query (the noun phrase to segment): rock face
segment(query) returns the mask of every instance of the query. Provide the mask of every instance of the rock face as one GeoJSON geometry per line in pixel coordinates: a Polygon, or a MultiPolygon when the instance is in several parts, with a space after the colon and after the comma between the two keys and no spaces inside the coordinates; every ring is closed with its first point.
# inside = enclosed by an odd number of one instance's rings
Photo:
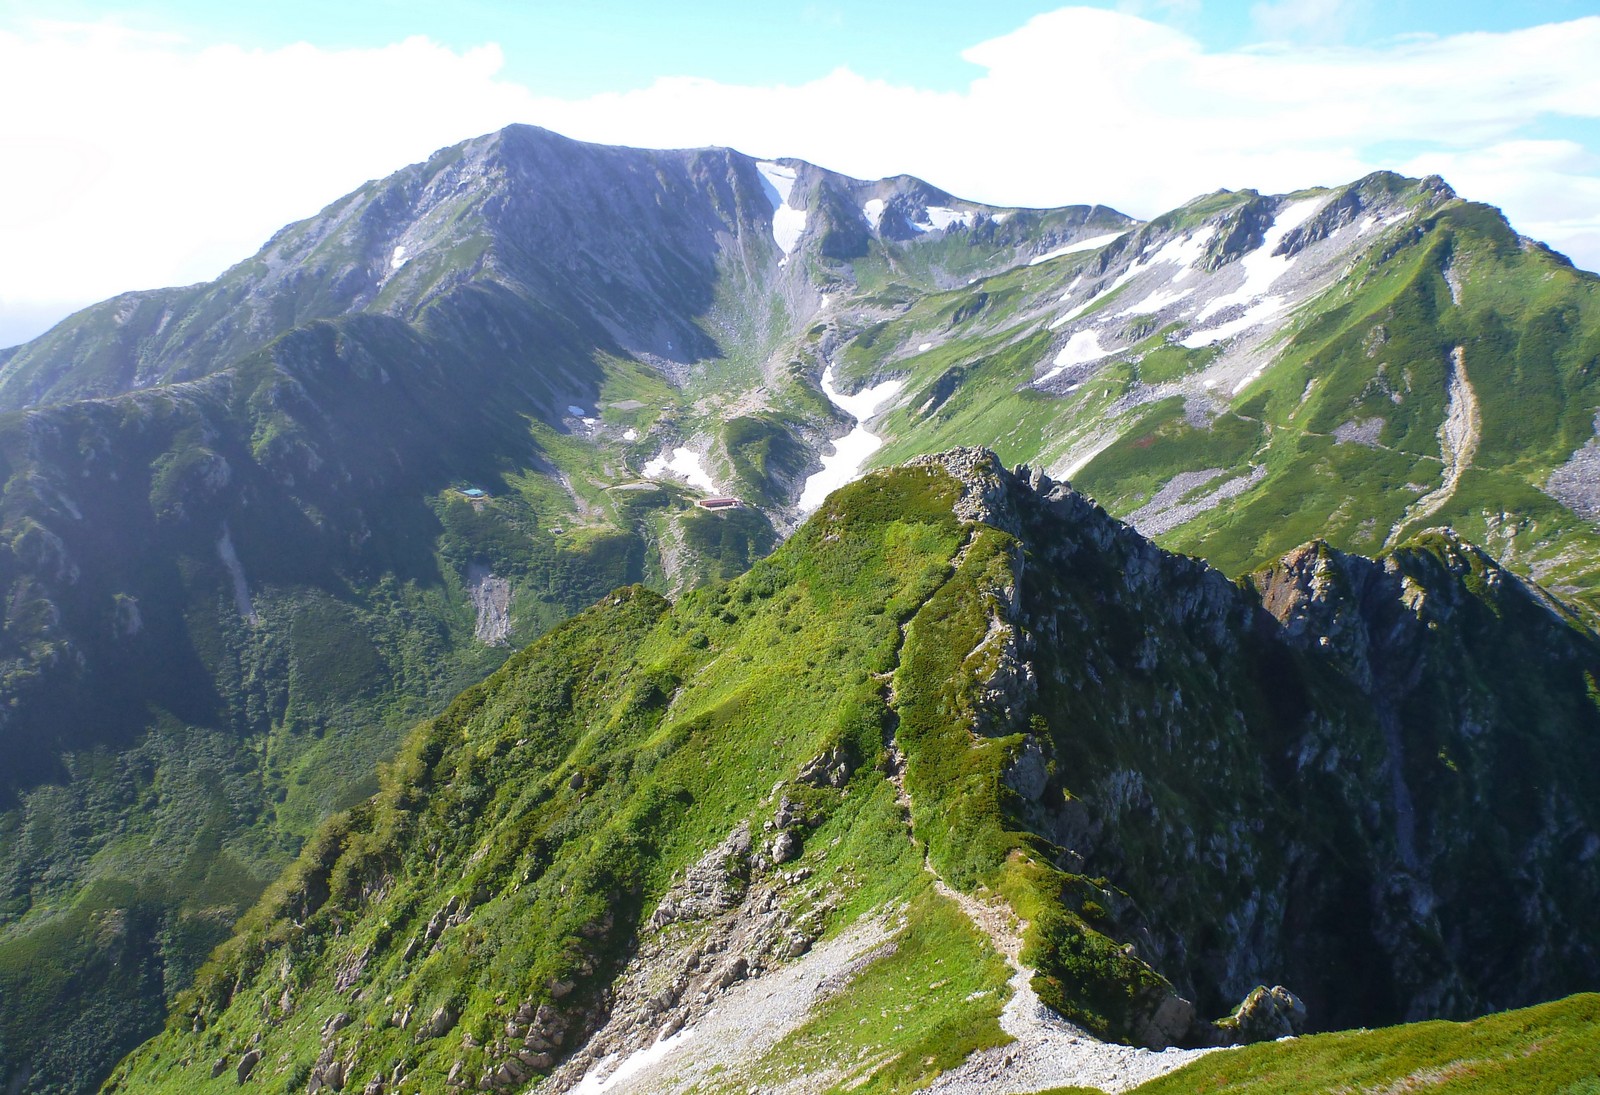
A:
{"type": "Polygon", "coordinates": [[[698,920],[732,909],[742,899],[749,880],[752,843],[749,823],[742,823],[722,842],[708,851],[662,899],[651,917],[651,926],[658,927],[680,920],[698,920]]]}
{"type": "MultiPolygon", "coordinates": [[[[1204,565],[1170,556],[1096,516],[1092,503],[1023,469],[1011,477],[992,469],[966,473],[967,493],[1003,522],[1020,523],[1030,551],[1019,573],[1018,627],[1042,685],[1036,709],[1056,728],[1048,753],[1069,803],[1039,811],[1039,821],[1088,873],[1107,873],[1132,895],[1139,911],[1126,924],[1144,954],[1210,1015],[1244,993],[1258,972],[1274,971],[1300,994],[1292,1011],[1321,1029],[1365,1023],[1375,1007],[1393,1020],[1469,1014],[1509,998],[1531,1003],[1524,977],[1546,978],[1550,994],[1582,986],[1565,962],[1594,965],[1592,948],[1551,939],[1548,925],[1571,914],[1508,900],[1497,905],[1500,929],[1531,944],[1506,957],[1519,972],[1488,972],[1473,955],[1489,942],[1466,875],[1510,897],[1516,878],[1561,872],[1553,847],[1586,848],[1596,830],[1595,783],[1536,744],[1545,721],[1587,725],[1595,711],[1569,688],[1593,669],[1593,643],[1570,613],[1448,531],[1430,532],[1378,562],[1309,544],[1253,577],[1254,604],[1204,565]],[[1201,785],[1251,807],[1222,824],[1173,799],[1173,787],[1201,785]],[[1203,664],[1221,680],[1260,682],[1262,711],[1234,708],[1189,668],[1203,664]],[[1171,878],[1238,895],[1176,931],[1188,901],[1171,878]],[[1098,589],[1093,607],[1061,589],[1066,574],[1078,587],[1098,589]],[[1039,521],[1025,485],[1032,480],[1054,519],[1039,521]],[[1507,782],[1486,799],[1482,782],[1492,772],[1507,782]],[[1296,805],[1279,812],[1266,804],[1279,794],[1296,805]],[[1332,866],[1354,854],[1361,867],[1332,866]],[[1191,738],[1182,726],[1208,727],[1191,738]]],[[[1025,749],[1011,779],[1026,800],[1035,783],[1025,749]]]]}

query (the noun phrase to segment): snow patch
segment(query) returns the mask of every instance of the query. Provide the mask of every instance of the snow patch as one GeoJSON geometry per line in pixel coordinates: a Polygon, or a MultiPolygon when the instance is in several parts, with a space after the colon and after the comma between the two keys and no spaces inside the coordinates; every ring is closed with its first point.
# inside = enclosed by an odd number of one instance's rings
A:
{"type": "Polygon", "coordinates": [[[930,342],[925,342],[918,345],[918,352],[921,353],[926,352],[931,349],[933,344],[930,342]]]}
{"type": "Polygon", "coordinates": [[[762,178],[767,195],[773,206],[773,233],[775,241],[786,256],[790,255],[798,244],[806,224],[807,215],[805,210],[793,208],[788,204],[797,176],[794,170],[772,162],[758,162],[756,166],[762,178]]]}
{"type": "Polygon", "coordinates": [[[1119,317],[1154,314],[1191,294],[1194,289],[1185,289],[1174,292],[1166,290],[1157,290],[1140,302],[1118,313],[1119,317]]]}
{"type": "Polygon", "coordinates": [[[960,211],[938,206],[930,206],[924,211],[930,225],[926,228],[920,223],[914,223],[913,227],[922,232],[947,230],[952,224],[958,223],[964,226],[970,226],[973,216],[970,212],[960,211]]]}
{"type": "Polygon", "coordinates": [[[1055,330],[1065,325],[1106,299],[1143,270],[1142,266],[1135,264],[1118,277],[1109,287],[1073,308],[1048,325],[1048,330],[1055,330]]]}
{"type": "Polygon", "coordinates": [[[623,432],[623,439],[630,442],[637,440],[638,436],[637,429],[629,428],[623,432]]]}
{"type": "Polygon", "coordinates": [[[393,250],[390,261],[391,269],[397,270],[403,266],[407,260],[406,257],[406,247],[402,245],[397,245],[393,250]]]}
{"type": "Polygon", "coordinates": [[[634,1052],[613,1067],[618,1055],[613,1053],[595,1064],[572,1090],[572,1095],[597,1095],[658,1063],[674,1050],[694,1037],[694,1029],[686,1029],[669,1036],[660,1038],[650,1046],[634,1052]]]}
{"type": "Polygon", "coordinates": [[[882,404],[899,392],[905,382],[897,379],[887,380],[853,395],[846,395],[836,389],[833,382],[833,369],[831,364],[824,369],[820,386],[829,400],[839,409],[857,420],[855,427],[847,434],[833,442],[834,454],[821,456],[822,470],[808,477],[797,505],[800,512],[809,512],[819,507],[831,492],[859,477],[868,458],[883,445],[882,439],[866,430],[862,424],[872,417],[882,404]]]}
{"type": "Polygon", "coordinates": [[[1029,266],[1035,266],[1066,255],[1099,249],[1123,235],[1126,232],[1117,232],[1077,241],[1030,259],[1029,266]]]}
{"type": "Polygon", "coordinates": [[[1298,256],[1272,254],[1288,234],[1308,220],[1328,202],[1326,195],[1292,202],[1278,214],[1270,228],[1265,232],[1261,245],[1238,260],[1238,266],[1244,271],[1244,283],[1235,291],[1215,298],[1202,309],[1197,318],[1201,322],[1232,305],[1248,305],[1266,294],[1273,284],[1293,267],[1298,256]]]}
{"type": "Polygon", "coordinates": [[[1071,366],[1095,361],[1105,357],[1115,351],[1101,347],[1098,331],[1092,329],[1075,333],[1057,354],[1052,364],[1052,368],[1036,381],[1035,385],[1044,384],[1071,366]]]}
{"type": "Polygon", "coordinates": [[[1170,241],[1148,258],[1142,257],[1117,276],[1108,287],[1049,324],[1049,329],[1054,330],[1066,324],[1107,298],[1141,274],[1157,265],[1183,260],[1192,253],[1197,258],[1210,235],[1203,230],[1191,239],[1170,241]]]}
{"type": "Polygon", "coordinates": [[[645,478],[659,479],[669,476],[680,478],[708,493],[717,494],[717,487],[705,470],[700,454],[686,447],[677,447],[670,454],[663,452],[645,464],[642,473],[645,478]]]}
{"type": "MultiPolygon", "coordinates": [[[[1180,341],[1180,345],[1192,349],[1203,347],[1222,341],[1270,319],[1282,311],[1286,304],[1284,298],[1268,296],[1247,309],[1241,316],[1212,328],[1194,332],[1180,341]]],[[[1202,319],[1207,312],[1202,311],[1202,319]]]]}
{"type": "Polygon", "coordinates": [[[879,229],[885,208],[885,200],[878,198],[874,198],[866,201],[863,205],[863,213],[871,226],[875,231],[879,229]]]}
{"type": "Polygon", "coordinates": [[[583,407],[569,404],[567,407],[569,414],[575,417],[585,417],[587,413],[583,407]]]}
{"type": "MultiPolygon", "coordinates": [[[[1214,237],[1216,232],[1215,226],[1209,225],[1190,235],[1183,236],[1170,240],[1157,250],[1146,265],[1152,266],[1161,263],[1176,263],[1187,270],[1204,256],[1205,249],[1214,237]]],[[[1173,280],[1177,280],[1185,275],[1181,273],[1173,280]]]]}

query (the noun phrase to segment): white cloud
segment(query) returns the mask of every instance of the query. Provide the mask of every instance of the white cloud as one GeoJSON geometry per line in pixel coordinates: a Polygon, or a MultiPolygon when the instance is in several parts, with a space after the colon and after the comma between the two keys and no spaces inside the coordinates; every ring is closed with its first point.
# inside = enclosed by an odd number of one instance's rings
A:
{"type": "Polygon", "coordinates": [[[1364,14],[1368,6],[1365,0],[1266,0],[1251,7],[1251,20],[1267,38],[1273,40],[1297,40],[1307,38],[1324,41],[1341,41],[1364,14]]]}
{"type": "Polygon", "coordinates": [[[1421,154],[1400,168],[1411,175],[1440,174],[1463,196],[1477,198],[1491,194],[1519,232],[1556,245],[1588,269],[1600,268],[1600,153],[1565,140],[1509,140],[1476,149],[1421,154]]]}
{"type": "Polygon", "coordinates": [[[0,101],[10,104],[0,118],[0,331],[45,301],[86,303],[126,289],[203,280],[247,255],[287,221],[312,214],[343,193],[453,142],[527,116],[530,97],[523,89],[495,79],[502,60],[495,46],[458,54],[419,38],[377,49],[329,51],[302,44],[271,51],[249,51],[230,46],[195,47],[177,38],[137,33],[110,26],[40,25],[24,33],[0,33],[0,101]]]}
{"type": "Polygon", "coordinates": [[[1490,149],[1510,146],[1532,122],[1552,117],[1600,118],[1600,17],[1506,33],[1410,39],[1372,48],[1273,46],[1211,53],[1182,31],[1122,12],[1076,7],[1037,17],[1016,32],[971,47],[963,56],[986,71],[963,93],[935,93],[870,81],[844,70],[799,87],[732,88],[706,81],[666,80],[632,93],[578,102],[539,101],[538,120],[577,137],[637,144],[729,144],[766,155],[797,155],[858,176],[911,172],[963,196],[1006,204],[1046,205],[1099,201],[1149,216],[1218,186],[1278,191],[1349,181],[1373,169],[1405,167],[1369,149],[1436,147],[1438,163],[1453,157],[1461,172],[1443,171],[1468,198],[1511,204],[1519,217],[1547,227],[1556,246],[1573,247],[1583,265],[1600,266],[1600,251],[1583,249],[1585,235],[1568,229],[1598,211],[1587,189],[1600,174],[1592,165],[1552,175],[1548,163],[1505,159],[1494,172],[1477,163],[1490,149]]]}
{"type": "MultiPolygon", "coordinates": [[[[500,55],[492,45],[460,54],[418,38],[372,50],[207,48],[112,28],[46,27],[0,37],[0,101],[38,105],[0,113],[0,255],[0,304],[100,297],[122,289],[203,278],[249,253],[280,225],[434,149],[514,120],[540,124],[581,139],[660,147],[726,144],[763,156],[798,156],[863,178],[909,172],[960,195],[1005,204],[1107,203],[1147,217],[1218,186],[1276,191],[1343,182],[1380,167],[1443,173],[1464,196],[1505,206],[1521,230],[1546,239],[1592,269],[1600,265],[1600,169],[1591,150],[1566,141],[1531,140],[1534,123],[1600,115],[1600,16],[1509,32],[1414,38],[1373,47],[1281,44],[1214,53],[1180,30],[1121,11],[1068,7],[964,51],[984,73],[961,92],[940,92],[872,80],[843,69],[798,86],[744,87],[691,78],[663,79],[645,89],[572,101],[536,97],[499,77],[500,55]]],[[[1318,0],[1299,0],[1304,18],[1325,10],[1318,0]]]]}

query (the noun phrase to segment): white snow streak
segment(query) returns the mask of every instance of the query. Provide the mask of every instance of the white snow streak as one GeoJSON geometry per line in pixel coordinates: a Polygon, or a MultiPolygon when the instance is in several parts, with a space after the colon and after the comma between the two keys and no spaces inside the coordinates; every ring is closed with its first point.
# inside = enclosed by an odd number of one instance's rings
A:
{"type": "Polygon", "coordinates": [[[800,512],[809,512],[819,507],[832,491],[852,481],[859,476],[866,461],[883,444],[882,439],[866,430],[863,423],[871,418],[882,404],[896,394],[903,387],[903,381],[896,379],[885,381],[852,395],[841,394],[833,385],[833,370],[830,363],[824,370],[821,380],[822,391],[835,406],[857,420],[857,424],[849,433],[833,442],[834,454],[821,456],[823,469],[808,477],[797,505],[800,512]]]}
{"type": "Polygon", "coordinates": [[[1194,263],[1203,257],[1205,249],[1215,235],[1216,226],[1208,225],[1191,235],[1168,240],[1144,265],[1152,266],[1162,263],[1173,263],[1183,268],[1174,276],[1173,281],[1182,280],[1193,267],[1194,263]]]}
{"type": "Polygon", "coordinates": [[[1035,257],[1028,262],[1030,266],[1038,265],[1066,255],[1099,249],[1123,235],[1126,232],[1117,232],[1078,241],[1035,257]]]}
{"type": "Polygon", "coordinates": [[[878,198],[874,198],[866,201],[862,206],[864,215],[875,231],[879,229],[885,208],[885,200],[878,198]]]}
{"type": "Polygon", "coordinates": [[[1225,322],[1213,328],[1194,332],[1179,342],[1186,348],[1195,349],[1222,341],[1259,324],[1277,315],[1286,305],[1286,301],[1281,297],[1269,296],[1259,301],[1234,320],[1225,322]]]}
{"type": "Polygon", "coordinates": [[[775,241],[786,256],[792,253],[797,245],[805,227],[807,215],[805,210],[792,208],[788,203],[797,176],[794,170],[772,162],[758,162],[756,166],[765,184],[767,195],[773,206],[773,233],[775,241]]]}
{"type": "Polygon", "coordinates": [[[1201,323],[1218,312],[1234,305],[1248,305],[1266,294],[1267,290],[1294,265],[1296,256],[1272,254],[1277,247],[1290,232],[1311,218],[1330,199],[1324,195],[1291,203],[1277,215],[1271,227],[1266,231],[1261,245],[1238,260],[1238,266],[1244,271],[1245,281],[1236,291],[1213,299],[1196,317],[1201,323]]]}
{"type": "Polygon", "coordinates": [[[693,486],[712,494],[717,493],[717,487],[706,472],[699,454],[686,447],[677,447],[670,455],[664,452],[646,463],[642,471],[644,477],[654,479],[664,478],[669,475],[683,479],[693,486]]]}
{"type": "Polygon", "coordinates": [[[1153,314],[1191,294],[1194,289],[1185,289],[1174,292],[1166,290],[1158,290],[1136,304],[1116,314],[1120,317],[1128,316],[1153,314]]]}
{"type": "Polygon", "coordinates": [[[926,227],[919,223],[914,223],[913,227],[922,232],[944,230],[948,229],[952,224],[958,223],[964,226],[970,226],[973,216],[970,212],[960,211],[938,206],[928,206],[925,211],[930,226],[926,227]]]}
{"type": "MultiPolygon", "coordinates": [[[[1073,308],[1050,324],[1048,329],[1055,330],[1067,324],[1099,303],[1144,272],[1158,265],[1183,264],[1182,268],[1171,278],[1173,282],[1181,280],[1189,273],[1193,262],[1201,257],[1215,230],[1209,226],[1192,235],[1170,240],[1155,252],[1134,262],[1105,289],[1090,299],[1073,308]]],[[[1151,312],[1174,301],[1185,294],[1181,293],[1168,297],[1151,312]]],[[[1062,299],[1069,295],[1079,282],[1075,281],[1062,299]]]]}
{"type": "Polygon", "coordinates": [[[632,1076],[638,1074],[664,1058],[675,1049],[694,1036],[694,1030],[686,1029],[667,1037],[660,1038],[651,1046],[635,1051],[614,1068],[607,1072],[609,1065],[616,1060],[617,1054],[610,1055],[595,1064],[572,1090],[571,1095],[599,1095],[632,1076]]]}

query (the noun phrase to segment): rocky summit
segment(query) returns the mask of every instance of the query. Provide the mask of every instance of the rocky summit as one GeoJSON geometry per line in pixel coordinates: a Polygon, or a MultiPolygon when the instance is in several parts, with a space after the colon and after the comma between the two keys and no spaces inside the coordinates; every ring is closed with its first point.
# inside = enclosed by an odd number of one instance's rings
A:
{"type": "MultiPolygon", "coordinates": [[[[1205,1041],[1172,1032],[1233,1013],[1260,980],[1264,1030],[1299,1014],[1271,989],[1285,985],[1315,1025],[1471,1012],[1525,998],[1542,976],[1449,958],[1496,932],[1523,933],[1526,965],[1559,966],[1571,894],[1528,864],[1589,854],[1556,826],[1569,800],[1459,788],[1460,759],[1435,714],[1460,709],[1468,726],[1540,707],[1560,659],[1511,675],[1451,622],[1483,616],[1423,579],[1430,558],[1471,585],[1492,580],[1592,622],[1600,552],[1596,528],[1597,280],[1438,180],[1386,174],[1282,195],[1220,190],[1143,223],[1101,204],[1027,210],[970,202],[910,176],[860,181],[796,159],[759,160],[733,151],[605,148],[517,125],[464,142],[334,201],[210,283],[113,297],[0,359],[0,1087],[42,1094],[90,1090],[163,1023],[172,1002],[330,818],[386,792],[379,773],[413,728],[555,627],[624,587],[682,601],[742,575],[867,470],[974,445],[1079,487],[1163,548],[1202,556],[1261,609],[1217,627],[1244,652],[1186,668],[1178,695],[1214,694],[1213,740],[1303,717],[1334,690],[1348,714],[1302,762],[1345,806],[1300,814],[1277,792],[1286,772],[1252,768],[1222,745],[1190,748],[1169,777],[1146,770],[1174,701],[1125,691],[1095,658],[1052,669],[1072,621],[995,624],[985,686],[957,705],[981,734],[1030,733],[1006,794],[1052,805],[1026,831],[1104,861],[1171,871],[1166,897],[1083,897],[1116,923],[1135,956],[1085,951],[1080,965],[1149,969],[1172,990],[1164,1011],[1038,995],[1094,1030],[1138,1041],[1205,1041]],[[1058,731],[1018,730],[1015,718],[1091,670],[1080,701],[1118,823],[1077,817],[1058,731]],[[1436,810],[1468,828],[1508,811],[1531,837],[1440,860],[1436,810]],[[1450,918],[1462,881],[1525,890],[1521,919],[1450,918]],[[1456,652],[1485,669],[1418,697],[1456,652]],[[1337,951],[1306,926],[1327,921],[1372,943],[1337,951]],[[1225,763],[1202,820],[1194,774],[1225,763]],[[1282,955],[1283,975],[1249,973],[1246,955],[1282,955]],[[1294,879],[1275,899],[1254,880],[1275,869],[1294,879]],[[1255,899],[1209,921],[1220,895],[1255,899]],[[1381,879],[1391,903],[1358,916],[1381,879]]],[[[790,756],[785,780],[815,761],[818,794],[853,787],[866,752],[790,756]]],[[[973,488],[951,506],[1046,555],[1019,515],[973,488]]],[[[735,831],[732,814],[692,838],[663,862],[683,870],[735,831]]],[[[782,825],[782,850],[752,829],[752,860],[802,854],[802,831],[782,825]]],[[[1130,664],[1155,673],[1153,644],[1130,664]]],[[[952,895],[972,888],[940,867],[952,895]]]]}
{"type": "Polygon", "coordinates": [[[375,797],[330,821],[177,1001],[166,1031],[119,1066],[108,1091],[232,1090],[241,1080],[312,1091],[760,1089],[1018,1091],[1092,1079],[1115,1091],[1186,1063],[1201,1050],[1317,1030],[1483,1012],[1572,992],[1600,978],[1599,642],[1569,611],[1449,532],[1427,532],[1374,561],[1312,543],[1238,583],[1198,560],[1164,552],[1066,485],[973,448],[924,457],[837,490],[784,545],[737,580],[669,602],[639,586],[622,589],[530,646],[410,737],[375,797]]]}

